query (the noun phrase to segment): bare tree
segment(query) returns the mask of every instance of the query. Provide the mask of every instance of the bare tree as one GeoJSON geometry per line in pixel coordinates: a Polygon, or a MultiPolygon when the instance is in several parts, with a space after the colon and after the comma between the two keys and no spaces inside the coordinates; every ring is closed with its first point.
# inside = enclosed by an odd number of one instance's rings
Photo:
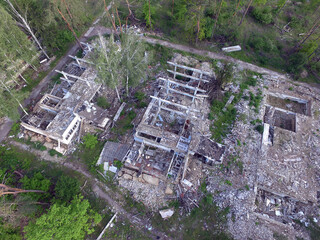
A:
{"type": "Polygon", "coordinates": [[[219,17],[223,1],[224,0],[221,0],[220,3],[220,4],[217,15],[216,17],[214,26],[212,31],[211,38],[212,39],[213,39],[215,28],[216,30],[216,27],[219,17]]]}
{"type": "Polygon", "coordinates": [[[15,195],[21,193],[35,192],[38,193],[44,193],[44,191],[38,190],[26,190],[17,188],[13,188],[8,186],[4,184],[0,184],[0,197],[4,195],[10,195],[8,194],[15,195]]]}
{"type": "Polygon", "coordinates": [[[313,25],[304,39],[301,40],[295,47],[295,49],[300,47],[315,31],[320,27],[320,15],[315,21],[313,25]]]}
{"type": "Polygon", "coordinates": [[[65,17],[62,13],[57,5],[56,6],[56,7],[59,13],[63,19],[66,23],[69,29],[73,34],[78,44],[83,51],[83,48],[76,34],[71,26],[65,17]]]}
{"type": "Polygon", "coordinates": [[[4,0],[9,6],[12,12],[17,19],[19,19],[20,22],[32,37],[36,43],[39,48],[48,59],[50,59],[46,52],[43,48],[35,35],[32,30],[27,20],[27,18],[26,16],[24,17],[19,13],[13,5],[10,0],[4,0]]]}
{"type": "Polygon", "coordinates": [[[250,1],[241,19],[238,26],[240,26],[242,23],[251,5],[253,1],[254,0],[250,0],[250,1]]]}

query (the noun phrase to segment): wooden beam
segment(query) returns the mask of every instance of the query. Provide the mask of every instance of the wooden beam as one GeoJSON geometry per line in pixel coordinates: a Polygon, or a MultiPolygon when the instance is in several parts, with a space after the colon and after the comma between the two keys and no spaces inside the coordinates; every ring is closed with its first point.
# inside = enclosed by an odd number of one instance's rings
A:
{"type": "Polygon", "coordinates": [[[195,91],[196,90],[199,92],[207,93],[206,92],[205,90],[194,87],[178,82],[171,79],[167,79],[159,77],[161,78],[158,79],[165,81],[167,81],[173,84],[183,87],[190,89],[195,91]]]}
{"type": "Polygon", "coordinates": [[[57,72],[64,75],[66,79],[65,80],[69,81],[67,80],[68,78],[66,77],[70,76],[68,77],[76,78],[78,80],[86,82],[89,87],[91,88],[91,87],[88,80],[87,80],[75,75],[67,73],[63,71],[55,70],[57,72]]]}
{"type": "MultiPolygon", "coordinates": [[[[174,89],[169,86],[170,87],[165,86],[167,87],[161,86],[161,88],[165,88],[170,91],[175,92],[179,94],[187,96],[193,98],[201,99],[203,97],[199,96],[190,94],[177,90],[174,89]]],[[[202,96],[206,96],[208,95],[204,95],[202,96]]]]}
{"type": "Polygon", "coordinates": [[[75,56],[69,55],[68,54],[69,57],[77,61],[79,61],[90,64],[94,64],[93,63],[83,59],[84,58],[79,58],[75,56]]]}
{"type": "Polygon", "coordinates": [[[160,109],[166,110],[172,112],[173,112],[179,115],[187,116],[187,114],[180,111],[175,110],[161,106],[160,109]]]}
{"type": "Polygon", "coordinates": [[[97,240],[101,240],[104,234],[107,229],[111,224],[114,220],[117,215],[117,211],[112,218],[110,220],[103,230],[98,237],[97,240]]]}
{"type": "Polygon", "coordinates": [[[175,72],[171,70],[167,69],[167,71],[173,74],[182,76],[188,78],[195,80],[202,81],[207,83],[210,81],[206,80],[199,78],[195,77],[185,74],[179,72],[175,72]]]}
{"type": "Polygon", "coordinates": [[[192,110],[192,111],[196,112],[200,112],[199,110],[188,107],[185,106],[180,104],[176,103],[166,100],[153,96],[149,96],[152,98],[168,104],[175,105],[173,106],[179,107],[188,111],[192,110]]]}
{"type": "Polygon", "coordinates": [[[204,71],[194,68],[189,67],[172,62],[168,61],[167,62],[168,64],[179,67],[184,69],[193,71],[199,73],[201,73],[211,76],[211,73],[204,71]]]}

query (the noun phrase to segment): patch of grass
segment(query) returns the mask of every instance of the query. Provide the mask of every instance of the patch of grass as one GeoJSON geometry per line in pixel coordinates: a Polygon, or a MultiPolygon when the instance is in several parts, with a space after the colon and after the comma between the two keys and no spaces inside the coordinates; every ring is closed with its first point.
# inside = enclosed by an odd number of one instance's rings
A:
{"type": "Polygon", "coordinates": [[[19,133],[20,127],[20,123],[18,122],[14,123],[13,124],[10,131],[9,135],[14,135],[15,136],[19,133]]]}
{"type": "Polygon", "coordinates": [[[141,215],[145,215],[147,213],[147,209],[145,205],[141,202],[136,201],[128,192],[124,197],[125,203],[124,208],[132,212],[134,210],[136,211],[134,212],[141,214],[141,215]]]}
{"type": "Polygon", "coordinates": [[[288,238],[284,235],[280,233],[274,232],[273,235],[274,239],[277,240],[288,240],[288,238]]]}
{"type": "Polygon", "coordinates": [[[29,140],[28,140],[24,142],[26,143],[26,144],[37,150],[44,151],[48,149],[40,142],[39,141],[33,142],[29,140]]]}
{"type": "Polygon", "coordinates": [[[80,144],[77,150],[71,155],[72,159],[70,160],[79,160],[87,165],[88,168],[91,173],[96,174],[96,170],[97,168],[96,164],[102,150],[105,142],[99,140],[97,144],[95,144],[94,148],[87,148],[84,144],[80,144]]]}
{"type": "Polygon", "coordinates": [[[256,95],[255,95],[251,92],[249,92],[250,98],[249,106],[254,107],[254,110],[257,114],[259,111],[259,110],[262,98],[263,98],[262,93],[262,92],[259,88],[258,91],[256,95]]]}
{"type": "Polygon", "coordinates": [[[63,155],[55,150],[54,149],[50,149],[48,152],[50,156],[55,156],[55,155],[59,157],[62,157],[63,155]]]}
{"type": "Polygon", "coordinates": [[[128,130],[133,128],[133,124],[131,124],[132,120],[136,117],[136,113],[132,110],[128,112],[121,116],[119,120],[117,121],[116,126],[111,129],[114,133],[121,135],[124,135],[127,131],[128,130]]]}
{"type": "Polygon", "coordinates": [[[117,220],[117,221],[113,227],[108,229],[104,235],[103,239],[108,239],[119,240],[128,239],[143,240],[152,239],[152,238],[146,235],[145,234],[145,233],[138,229],[129,222],[127,221],[121,221],[117,220]]]}
{"type": "Polygon", "coordinates": [[[106,109],[110,108],[110,104],[105,97],[99,96],[97,99],[97,105],[102,108],[105,109],[106,109]]]}
{"type": "Polygon", "coordinates": [[[225,180],[225,182],[224,183],[230,186],[232,186],[232,182],[229,180],[225,180]]]}

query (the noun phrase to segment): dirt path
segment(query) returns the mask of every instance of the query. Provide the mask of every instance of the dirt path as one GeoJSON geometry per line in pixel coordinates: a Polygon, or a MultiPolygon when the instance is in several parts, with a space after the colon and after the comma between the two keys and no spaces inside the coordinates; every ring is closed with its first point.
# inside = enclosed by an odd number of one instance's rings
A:
{"type": "Polygon", "coordinates": [[[13,123],[13,121],[6,117],[4,117],[1,122],[0,125],[0,142],[2,142],[7,136],[10,130],[13,123]]]}
{"type": "Polygon", "coordinates": [[[92,183],[92,190],[95,195],[104,200],[119,214],[124,217],[135,226],[137,226],[143,230],[147,235],[151,234],[153,239],[161,239],[163,240],[172,239],[164,233],[159,231],[153,227],[150,231],[148,228],[151,224],[149,220],[139,218],[133,214],[128,212],[116,201],[110,196],[115,194],[103,183],[97,179],[87,171],[80,166],[69,162],[65,162],[63,158],[59,158],[56,156],[50,156],[47,151],[42,151],[34,149],[27,145],[19,142],[14,141],[10,141],[9,143],[23,150],[28,151],[38,156],[42,160],[61,164],[61,165],[66,167],[83,175],[92,183]]]}

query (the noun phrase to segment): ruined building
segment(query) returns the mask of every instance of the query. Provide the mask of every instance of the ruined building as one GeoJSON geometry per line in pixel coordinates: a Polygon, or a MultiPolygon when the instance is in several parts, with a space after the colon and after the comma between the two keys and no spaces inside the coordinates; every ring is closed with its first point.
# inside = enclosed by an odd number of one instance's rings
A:
{"type": "MultiPolygon", "coordinates": [[[[62,75],[61,79],[61,83],[55,84],[51,91],[45,94],[36,105],[33,112],[29,115],[25,116],[22,120],[21,126],[25,129],[40,136],[34,139],[45,139],[49,148],[53,148],[60,153],[65,153],[75,136],[81,136],[76,134],[81,128],[83,124],[89,124],[97,127],[103,129],[108,125],[109,119],[104,109],[98,107],[91,102],[101,88],[101,84],[95,83],[96,74],[86,59],[87,53],[84,58],[71,57],[76,60],[67,65],[65,71],[56,71],[62,75]]],[[[90,45],[86,44],[86,53],[91,51],[90,45]]]]}
{"type": "Polygon", "coordinates": [[[210,124],[208,119],[208,115],[210,108],[207,98],[206,86],[209,82],[214,80],[213,73],[208,63],[202,63],[200,69],[185,66],[172,62],[168,62],[171,69],[168,69],[169,76],[165,78],[159,78],[159,90],[151,97],[151,101],[148,106],[140,123],[136,129],[134,137],[135,141],[131,150],[124,160],[124,166],[120,175],[126,176],[128,175],[136,177],[142,176],[143,179],[148,179],[150,183],[157,183],[160,179],[164,180],[169,179],[176,182],[184,178],[188,164],[189,158],[196,158],[205,163],[210,165],[221,163],[225,147],[212,141],[210,138],[211,134],[209,128],[210,124]]]}

